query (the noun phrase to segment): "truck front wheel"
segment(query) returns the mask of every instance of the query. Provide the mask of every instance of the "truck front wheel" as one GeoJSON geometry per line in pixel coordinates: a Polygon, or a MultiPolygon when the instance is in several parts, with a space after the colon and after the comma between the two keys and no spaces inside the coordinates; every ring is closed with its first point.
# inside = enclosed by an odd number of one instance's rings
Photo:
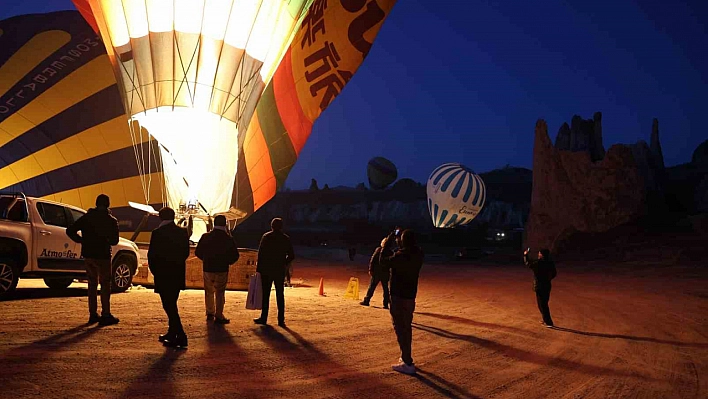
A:
{"type": "Polygon", "coordinates": [[[0,258],[0,298],[5,297],[11,294],[15,289],[18,283],[19,277],[19,273],[16,266],[15,262],[11,260],[7,259],[0,258]]]}
{"type": "Polygon", "coordinates": [[[69,288],[68,287],[73,283],[73,278],[46,278],[44,279],[45,285],[51,289],[56,289],[56,290],[69,288]]]}
{"type": "Polygon", "coordinates": [[[132,256],[125,255],[119,255],[115,260],[112,267],[112,278],[111,280],[112,292],[117,293],[126,291],[132,285],[132,279],[137,263],[132,256]]]}

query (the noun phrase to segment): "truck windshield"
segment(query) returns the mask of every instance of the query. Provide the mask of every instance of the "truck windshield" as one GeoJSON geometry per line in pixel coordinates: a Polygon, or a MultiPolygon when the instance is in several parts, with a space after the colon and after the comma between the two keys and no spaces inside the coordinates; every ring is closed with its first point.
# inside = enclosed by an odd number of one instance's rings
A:
{"type": "Polygon", "coordinates": [[[11,196],[2,196],[0,199],[0,219],[18,222],[28,222],[28,217],[27,210],[24,199],[11,196]]]}

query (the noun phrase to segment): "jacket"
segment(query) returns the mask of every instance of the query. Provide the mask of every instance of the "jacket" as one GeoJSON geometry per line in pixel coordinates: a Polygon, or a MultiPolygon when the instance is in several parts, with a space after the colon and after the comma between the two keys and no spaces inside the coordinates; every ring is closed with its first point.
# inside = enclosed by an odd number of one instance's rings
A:
{"type": "Polygon", "coordinates": [[[551,280],[556,277],[557,273],[555,263],[551,260],[542,259],[536,260],[531,260],[528,254],[524,256],[524,263],[534,272],[533,291],[546,290],[551,290],[551,280]]]}
{"type": "Polygon", "coordinates": [[[261,239],[258,252],[257,271],[263,275],[278,277],[282,276],[284,278],[286,271],[286,267],[294,258],[294,251],[288,235],[278,231],[271,231],[264,234],[261,239]]]}
{"type": "Polygon", "coordinates": [[[226,232],[222,230],[215,229],[210,232],[203,235],[202,236],[195,250],[195,255],[203,261],[203,272],[209,272],[220,273],[229,271],[229,267],[239,259],[239,252],[236,244],[233,238],[226,232]]]}
{"type": "Polygon", "coordinates": [[[371,276],[375,276],[380,280],[384,282],[388,282],[390,275],[390,269],[384,266],[380,262],[380,257],[382,249],[379,245],[375,250],[370,260],[369,265],[369,272],[371,276]]]}
{"type": "Polygon", "coordinates": [[[391,269],[390,286],[390,293],[392,297],[396,297],[404,299],[415,299],[417,294],[417,290],[419,274],[422,267],[424,256],[422,249],[418,247],[398,249],[394,252],[387,248],[382,249],[380,257],[380,262],[383,266],[391,269]]]}
{"type": "Polygon", "coordinates": [[[153,230],[152,234],[148,254],[149,267],[154,276],[155,282],[155,292],[159,293],[168,290],[181,290],[185,289],[186,270],[186,261],[190,254],[189,239],[188,233],[185,229],[178,227],[175,223],[170,223],[153,230]]]}
{"type": "Polygon", "coordinates": [[[93,259],[111,259],[112,251],[111,246],[119,244],[119,229],[117,219],[111,215],[110,210],[103,208],[92,208],[66,229],[66,234],[74,241],[82,245],[81,252],[82,257],[93,259]],[[78,231],[81,231],[81,236],[78,235],[78,231]]]}

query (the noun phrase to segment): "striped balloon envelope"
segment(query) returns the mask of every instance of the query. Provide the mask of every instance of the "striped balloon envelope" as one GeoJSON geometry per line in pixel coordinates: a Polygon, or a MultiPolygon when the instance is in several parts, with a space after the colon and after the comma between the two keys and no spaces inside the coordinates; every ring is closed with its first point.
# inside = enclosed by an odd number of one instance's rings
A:
{"type": "Polygon", "coordinates": [[[359,1],[296,0],[218,1],[188,0],[73,0],[78,10],[19,16],[0,21],[0,190],[16,191],[89,209],[100,192],[108,195],[124,236],[136,230],[145,212],[131,207],[137,203],[158,208],[164,205],[179,206],[197,200],[205,214],[241,215],[239,223],[259,209],[281,189],[313,129],[314,122],[341,92],[366,57],[395,0],[359,1]]]}
{"type": "Polygon", "coordinates": [[[100,36],[108,54],[128,118],[137,122],[159,141],[167,202],[171,206],[197,201],[205,213],[214,214],[234,210],[249,216],[270,200],[284,183],[312,131],[313,123],[341,92],[366,57],[395,0],[358,1],[290,0],[207,1],[203,0],[72,0],[86,20],[100,36]]]}
{"type": "Polygon", "coordinates": [[[382,157],[374,157],[367,163],[367,175],[370,187],[376,190],[380,190],[385,188],[396,180],[397,176],[397,169],[391,161],[382,157]]]}
{"type": "Polygon", "coordinates": [[[447,163],[440,166],[433,171],[427,182],[428,207],[434,226],[438,228],[452,228],[470,223],[480,212],[486,199],[486,190],[483,180],[470,169],[458,163],[447,163]]]}
{"type": "Polygon", "coordinates": [[[163,176],[157,145],[144,130],[137,127],[131,133],[111,65],[99,37],[75,10],[19,16],[0,21],[0,156],[0,191],[21,191],[30,196],[53,200],[87,209],[93,207],[97,195],[104,193],[110,196],[113,213],[119,221],[122,236],[131,237],[144,213],[129,207],[129,201],[151,204],[158,207],[162,204],[163,176]]]}

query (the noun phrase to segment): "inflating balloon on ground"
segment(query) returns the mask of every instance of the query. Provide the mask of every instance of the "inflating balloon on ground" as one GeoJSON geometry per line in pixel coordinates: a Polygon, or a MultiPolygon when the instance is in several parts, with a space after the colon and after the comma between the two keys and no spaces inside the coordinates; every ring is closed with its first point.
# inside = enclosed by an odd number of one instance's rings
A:
{"type": "Polygon", "coordinates": [[[116,187],[130,185],[130,195],[121,195],[121,205],[130,201],[159,208],[162,204],[201,219],[219,214],[242,220],[265,204],[285,182],[311,132],[313,123],[341,92],[365,58],[395,1],[353,2],[300,0],[226,1],[174,0],[135,1],[121,0],[74,0],[74,4],[95,33],[79,20],[66,24],[53,23],[56,16],[29,15],[20,21],[28,37],[18,38],[15,30],[4,29],[2,37],[26,47],[1,46],[0,57],[8,61],[2,71],[0,93],[5,98],[0,129],[7,132],[8,153],[14,154],[0,168],[10,167],[23,173],[4,170],[3,187],[16,187],[36,196],[62,195],[63,201],[86,207],[82,200],[104,191],[100,183],[113,182],[116,187]],[[49,126],[35,129],[56,114],[58,137],[49,126]],[[111,162],[93,162],[95,155],[116,158],[111,162]],[[111,130],[90,129],[103,123],[116,124],[111,130]],[[51,92],[28,108],[28,102],[52,88],[51,92]],[[49,111],[37,113],[37,109],[49,104],[49,111]],[[25,133],[42,138],[24,140],[25,133]],[[39,158],[43,164],[28,168],[39,158]],[[49,180],[49,173],[63,178],[49,180]],[[135,196],[133,186],[142,192],[135,196]],[[116,103],[123,109],[116,114],[116,103]],[[43,150],[42,158],[33,156],[43,150]]]}

